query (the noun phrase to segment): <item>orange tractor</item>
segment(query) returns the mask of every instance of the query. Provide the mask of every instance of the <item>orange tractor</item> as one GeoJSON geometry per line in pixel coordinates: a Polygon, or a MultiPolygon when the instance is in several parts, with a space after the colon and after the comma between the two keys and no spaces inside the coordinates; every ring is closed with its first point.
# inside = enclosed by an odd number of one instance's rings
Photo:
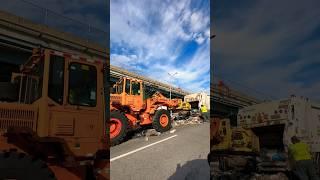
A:
{"type": "Polygon", "coordinates": [[[13,73],[11,82],[0,82],[0,179],[108,179],[109,154],[108,139],[106,132],[105,95],[104,89],[106,60],[94,60],[48,49],[37,48],[33,50],[32,55],[26,63],[21,66],[21,73],[13,73]]]}
{"type": "Polygon", "coordinates": [[[155,130],[159,132],[163,132],[167,131],[171,129],[171,120],[170,109],[177,107],[181,101],[181,99],[169,99],[164,96],[158,92],[154,93],[150,98],[144,98],[145,94],[143,82],[144,81],[132,78],[124,77],[119,80],[113,87],[112,92],[110,95],[110,134],[111,144],[114,145],[118,144],[122,142],[126,136],[128,131],[135,129],[139,127],[148,125],[152,125],[155,130]]]}

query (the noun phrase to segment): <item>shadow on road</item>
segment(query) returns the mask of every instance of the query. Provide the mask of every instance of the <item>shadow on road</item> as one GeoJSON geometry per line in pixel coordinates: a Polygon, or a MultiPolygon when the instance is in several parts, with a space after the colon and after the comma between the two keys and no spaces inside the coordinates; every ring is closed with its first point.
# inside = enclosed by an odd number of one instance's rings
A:
{"type": "Polygon", "coordinates": [[[176,172],[167,179],[169,180],[196,180],[194,179],[201,180],[206,180],[210,179],[210,169],[208,163],[209,162],[205,159],[198,159],[190,161],[189,161],[185,164],[182,167],[181,164],[177,164],[176,172]]]}

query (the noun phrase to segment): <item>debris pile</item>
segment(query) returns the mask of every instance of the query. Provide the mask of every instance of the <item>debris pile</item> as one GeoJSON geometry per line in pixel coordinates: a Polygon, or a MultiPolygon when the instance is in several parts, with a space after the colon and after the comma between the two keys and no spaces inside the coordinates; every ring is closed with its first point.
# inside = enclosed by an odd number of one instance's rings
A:
{"type": "MultiPolygon", "coordinates": [[[[176,128],[175,130],[174,127],[180,126],[183,125],[201,124],[203,123],[203,120],[198,116],[194,117],[189,117],[188,119],[182,120],[174,120],[172,123],[173,130],[172,128],[169,132],[165,132],[165,134],[169,133],[172,134],[176,132],[176,128]]],[[[158,132],[154,129],[146,129],[148,130],[143,130],[134,134],[134,136],[135,138],[144,137],[145,141],[148,141],[150,136],[159,136],[163,133],[159,132],[158,132]]]]}
{"type": "Polygon", "coordinates": [[[258,169],[262,171],[271,171],[269,170],[278,171],[286,171],[288,165],[286,161],[288,159],[287,155],[283,152],[279,150],[271,149],[262,149],[260,155],[257,159],[258,164],[257,165],[258,169]]]}
{"type": "Polygon", "coordinates": [[[187,119],[183,120],[179,120],[173,121],[173,126],[189,125],[190,124],[199,124],[203,123],[203,121],[200,117],[196,116],[197,117],[190,117],[187,119]]]}
{"type": "Polygon", "coordinates": [[[161,132],[157,132],[155,129],[145,129],[147,130],[143,130],[139,132],[137,132],[134,134],[134,138],[144,137],[146,141],[148,141],[148,137],[153,136],[160,136],[161,134],[161,132]]]}
{"type": "Polygon", "coordinates": [[[252,178],[251,176],[250,180],[288,180],[288,177],[283,173],[276,173],[278,174],[267,175],[255,174],[252,178]]]}
{"type": "Polygon", "coordinates": [[[135,133],[134,137],[136,137],[134,138],[144,137],[145,141],[148,141],[150,136],[160,136],[161,134],[161,132],[158,132],[154,129],[145,129],[147,130],[143,130],[139,132],[135,133]]]}
{"type": "Polygon", "coordinates": [[[174,129],[170,130],[170,132],[171,134],[175,132],[176,130],[177,129],[174,129]]]}
{"type": "Polygon", "coordinates": [[[161,133],[156,131],[155,129],[149,129],[147,130],[142,132],[142,136],[143,135],[148,137],[149,136],[157,136],[161,135],[161,133]]]}
{"type": "Polygon", "coordinates": [[[287,160],[287,156],[286,153],[280,151],[275,149],[262,149],[261,152],[261,160],[268,161],[285,161],[287,160]]]}

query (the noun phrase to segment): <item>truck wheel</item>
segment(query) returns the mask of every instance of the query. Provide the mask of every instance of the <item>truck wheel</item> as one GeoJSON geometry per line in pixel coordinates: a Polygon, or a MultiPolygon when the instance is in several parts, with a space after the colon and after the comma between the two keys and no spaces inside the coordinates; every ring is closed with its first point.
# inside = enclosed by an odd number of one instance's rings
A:
{"type": "Polygon", "coordinates": [[[18,94],[16,85],[13,84],[9,82],[0,82],[0,101],[8,101],[12,102],[13,101],[17,101],[18,99],[18,94]]]}
{"type": "Polygon", "coordinates": [[[0,179],[22,179],[47,180],[51,180],[56,179],[53,173],[48,167],[45,162],[44,162],[40,160],[36,160],[27,155],[23,153],[11,152],[0,152],[0,179]]]}
{"type": "Polygon", "coordinates": [[[121,113],[117,111],[114,111],[110,113],[110,135],[111,145],[113,146],[121,143],[124,139],[126,135],[128,127],[128,121],[126,117],[121,113]]]}
{"type": "Polygon", "coordinates": [[[154,115],[152,124],[154,129],[159,132],[164,132],[170,130],[172,126],[171,125],[171,119],[169,111],[164,109],[159,109],[161,110],[156,111],[155,115],[154,115]]]}

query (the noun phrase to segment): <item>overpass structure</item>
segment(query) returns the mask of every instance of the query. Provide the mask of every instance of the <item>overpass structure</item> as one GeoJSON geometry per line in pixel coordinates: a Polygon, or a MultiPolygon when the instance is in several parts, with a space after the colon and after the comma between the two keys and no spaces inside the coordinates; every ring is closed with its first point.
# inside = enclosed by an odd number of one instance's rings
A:
{"type": "Polygon", "coordinates": [[[222,88],[215,84],[211,84],[211,105],[212,109],[211,113],[211,117],[225,118],[229,118],[233,126],[236,122],[237,114],[239,109],[248,106],[255,104],[261,103],[262,101],[258,99],[245,94],[240,92],[233,89],[225,90],[227,89],[220,89],[222,88]]]}
{"type": "Polygon", "coordinates": [[[173,97],[183,98],[185,95],[190,94],[192,93],[165,83],[157,81],[147,77],[131,72],[128,71],[119,67],[110,65],[110,81],[113,83],[119,78],[124,76],[138,79],[143,80],[145,85],[150,89],[154,89],[159,91],[167,95],[171,91],[173,97]]]}
{"type": "MultiPolygon", "coordinates": [[[[39,47],[43,47],[60,51],[72,53],[91,58],[92,59],[105,59],[109,64],[109,52],[107,48],[93,42],[88,41],[68,33],[59,31],[42,24],[37,24],[29,20],[0,10],[0,72],[0,76],[7,76],[6,79],[10,79],[11,72],[3,73],[5,68],[2,69],[3,64],[6,64],[6,68],[21,64],[26,61],[31,54],[33,48],[39,47]]],[[[168,96],[171,90],[172,97],[184,98],[182,97],[190,93],[174,86],[151,79],[150,78],[133,73],[119,67],[111,66],[110,67],[110,83],[114,82],[120,77],[124,76],[141,79],[145,82],[147,88],[157,90],[155,91],[160,91],[168,96]]]]}
{"type": "Polygon", "coordinates": [[[59,51],[68,52],[89,56],[94,59],[98,58],[106,59],[110,53],[107,51],[107,47],[103,47],[96,43],[87,41],[73,35],[69,33],[62,32],[51,28],[45,25],[37,24],[31,21],[21,17],[2,11],[0,11],[0,45],[3,47],[11,48],[21,52],[31,52],[33,48],[38,47],[44,47],[57,50],[59,51]]]}
{"type": "Polygon", "coordinates": [[[220,90],[222,89],[217,86],[219,85],[213,84],[215,85],[211,86],[212,97],[211,98],[214,102],[218,102],[223,104],[232,106],[237,107],[243,107],[259,103],[262,101],[238,91],[231,89],[230,89],[228,93],[226,90],[220,90]]]}

